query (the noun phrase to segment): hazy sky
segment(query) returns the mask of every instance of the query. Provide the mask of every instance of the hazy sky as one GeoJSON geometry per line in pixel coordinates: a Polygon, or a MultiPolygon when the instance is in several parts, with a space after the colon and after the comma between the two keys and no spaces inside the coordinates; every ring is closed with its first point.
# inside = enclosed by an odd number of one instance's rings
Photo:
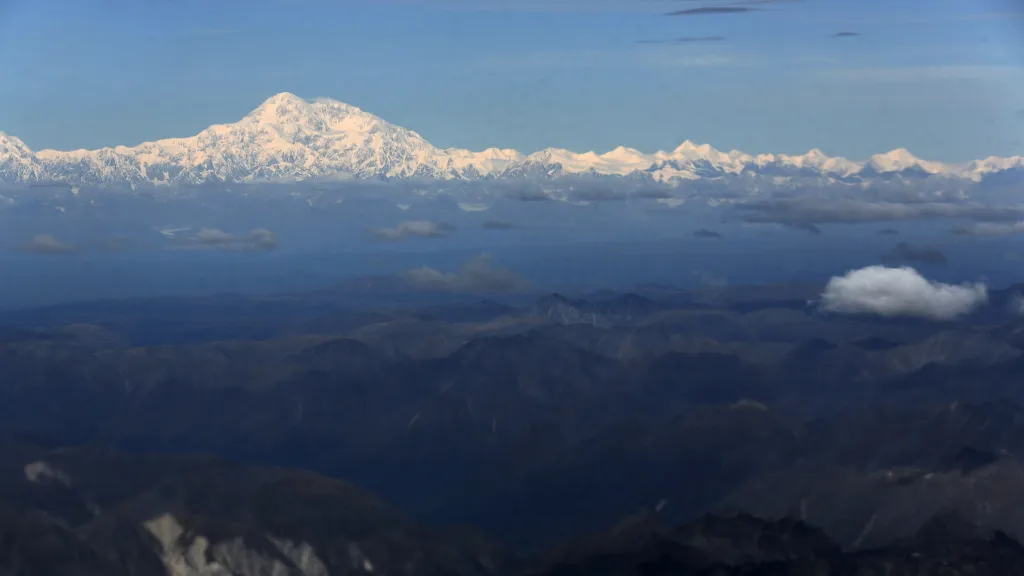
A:
{"type": "Polygon", "coordinates": [[[305,97],[327,96],[350,103],[421,133],[435,145],[481,149],[495,145],[530,151],[549,146],[604,151],[622,144],[643,150],[670,149],[687,139],[725,149],[798,153],[813,147],[855,159],[901,146],[923,157],[948,161],[1024,152],[1024,5],[1018,0],[836,0],[703,2],[675,0],[0,0],[0,129],[21,138],[33,149],[95,147],[194,134],[212,123],[234,122],[275,92],[290,91],[305,97]],[[695,9],[697,14],[665,15],[695,9]]]}

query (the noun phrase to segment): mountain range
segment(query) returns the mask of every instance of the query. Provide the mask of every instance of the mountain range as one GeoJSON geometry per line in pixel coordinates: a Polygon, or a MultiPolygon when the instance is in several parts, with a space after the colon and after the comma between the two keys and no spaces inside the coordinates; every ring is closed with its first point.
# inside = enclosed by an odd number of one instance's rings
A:
{"type": "Polygon", "coordinates": [[[619,176],[672,184],[733,177],[767,178],[777,182],[792,178],[813,178],[832,183],[860,184],[886,178],[944,178],[978,182],[999,175],[1024,173],[1024,157],[991,157],[953,165],[923,160],[902,148],[874,155],[862,163],[826,155],[817,148],[801,155],[751,154],[735,150],[728,152],[686,141],[674,150],[649,154],[621,146],[603,154],[548,148],[528,155],[512,149],[491,148],[480,152],[454,148],[438,149],[417,133],[343,102],[324,98],[308,101],[287,92],[272,96],[237,123],[213,125],[194,136],[91,150],[32,150],[16,137],[0,132],[0,182],[25,185],[60,184],[75,187],[123,187],[185,185],[214,182],[297,181],[348,178],[463,180],[511,178],[556,178],[564,176],[619,176]]]}
{"type": "MultiPolygon", "coordinates": [[[[947,508],[986,529],[1024,536],[1020,479],[1024,473],[1024,395],[1018,386],[1024,370],[1024,327],[1004,304],[1020,287],[993,292],[989,305],[958,321],[937,322],[810,314],[804,308],[809,287],[795,285],[666,294],[558,295],[502,302],[467,295],[403,304],[381,292],[368,304],[355,286],[307,294],[113,300],[0,313],[0,444],[4,438],[47,448],[74,445],[142,454],[200,453],[263,466],[300,468],[352,482],[428,524],[471,524],[517,549],[534,549],[605,526],[643,507],[655,507],[673,525],[706,513],[742,511],[766,518],[795,517],[820,527],[845,547],[883,546],[914,534],[929,518],[947,508]]],[[[39,454],[17,464],[16,472],[40,458],[76,479],[82,474],[39,454]]]]}
{"type": "Polygon", "coordinates": [[[628,293],[532,293],[482,301],[479,294],[417,292],[413,301],[401,278],[372,277],[312,292],[96,301],[0,312],[0,575],[342,575],[477,576],[663,575],[1014,574],[1024,561],[1024,390],[1024,321],[1010,309],[1024,285],[992,290],[987,304],[960,319],[940,321],[815,313],[806,302],[823,287],[810,282],[683,289],[648,284],[628,293]]]}

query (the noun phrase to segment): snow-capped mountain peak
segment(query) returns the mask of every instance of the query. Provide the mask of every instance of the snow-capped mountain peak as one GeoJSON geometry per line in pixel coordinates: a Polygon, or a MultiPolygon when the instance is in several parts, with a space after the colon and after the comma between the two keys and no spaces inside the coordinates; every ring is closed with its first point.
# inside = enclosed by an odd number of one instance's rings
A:
{"type": "Polygon", "coordinates": [[[9,155],[21,157],[31,156],[34,153],[19,139],[0,130],[0,157],[9,155]]]}
{"type": "Polygon", "coordinates": [[[277,125],[296,124],[309,126],[322,131],[326,126],[314,109],[312,104],[290,93],[285,92],[270,97],[245,117],[242,121],[260,125],[277,125]]]}
{"type": "Polygon", "coordinates": [[[40,172],[34,153],[20,139],[0,131],[0,181],[5,180],[19,182],[37,181],[46,179],[40,172]]]}
{"type": "Polygon", "coordinates": [[[478,152],[456,148],[438,149],[416,132],[393,124],[355,106],[327,98],[307,100],[286,91],[270,97],[237,122],[210,126],[192,137],[163,139],[132,146],[70,151],[42,150],[33,153],[20,139],[0,132],[0,182],[27,183],[58,180],[74,186],[97,185],[122,186],[187,184],[211,181],[244,182],[279,179],[296,180],[345,176],[397,178],[461,179],[516,177],[556,177],[569,174],[633,176],[671,182],[744,175],[784,180],[789,177],[854,178],[868,179],[910,170],[977,181],[992,173],[1024,167],[1021,157],[984,159],[956,166],[922,160],[903,148],[872,156],[864,164],[828,155],[816,148],[801,155],[771,154],[752,155],[736,150],[726,152],[687,140],[671,151],[644,152],[621,145],[607,152],[576,153],[563,148],[548,148],[527,155],[512,149],[491,148],[478,152]]]}
{"type": "Polygon", "coordinates": [[[676,148],[671,154],[676,157],[691,159],[694,158],[708,158],[713,155],[723,154],[708,144],[698,145],[688,140],[686,140],[676,148]]]}
{"type": "Polygon", "coordinates": [[[905,148],[898,148],[885,153],[872,155],[867,164],[876,171],[880,173],[899,172],[904,170],[917,169],[932,174],[938,174],[950,172],[950,168],[940,163],[925,161],[917,157],[905,148]]]}

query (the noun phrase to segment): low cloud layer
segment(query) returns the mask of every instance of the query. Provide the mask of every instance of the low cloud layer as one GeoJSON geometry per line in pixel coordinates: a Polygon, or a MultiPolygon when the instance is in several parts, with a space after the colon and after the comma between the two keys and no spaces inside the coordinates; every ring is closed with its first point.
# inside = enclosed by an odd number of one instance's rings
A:
{"type": "Polygon", "coordinates": [[[902,242],[881,256],[881,260],[885,263],[889,264],[910,263],[939,264],[946,264],[948,261],[947,257],[940,251],[934,248],[913,245],[905,242],[902,242]]]}
{"type": "Polygon", "coordinates": [[[991,207],[978,204],[947,202],[908,202],[870,201],[847,198],[806,197],[741,203],[736,206],[742,220],[751,223],[774,223],[786,225],[903,221],[930,218],[964,219],[997,222],[1021,220],[1024,215],[1019,207],[991,207]]]}
{"type": "Polygon", "coordinates": [[[194,236],[182,238],[177,247],[191,249],[234,250],[245,251],[269,251],[275,249],[278,243],[276,233],[264,228],[258,228],[241,235],[235,235],[216,228],[200,228],[194,236]]]}
{"type": "Polygon", "coordinates": [[[841,31],[831,35],[832,38],[842,38],[859,37],[861,34],[857,32],[847,31],[841,31]]]}
{"type": "Polygon", "coordinates": [[[481,225],[482,229],[487,230],[510,230],[519,228],[519,226],[514,223],[505,221],[495,220],[486,220],[481,225]]]}
{"type": "Polygon", "coordinates": [[[51,254],[68,253],[74,251],[74,247],[59,240],[54,236],[50,234],[40,234],[35,236],[28,242],[19,246],[19,250],[25,252],[43,254],[51,254]]]}
{"type": "Polygon", "coordinates": [[[569,192],[569,196],[573,201],[592,202],[614,202],[626,200],[626,195],[622,192],[615,189],[609,186],[590,186],[579,189],[575,189],[569,192]]]}
{"type": "Polygon", "coordinates": [[[820,235],[822,232],[820,228],[813,223],[807,222],[788,222],[781,225],[792,230],[807,232],[811,234],[820,235]]]}
{"type": "Polygon", "coordinates": [[[572,188],[567,195],[571,200],[589,202],[618,202],[632,199],[651,200],[659,200],[673,197],[672,191],[664,185],[650,184],[638,187],[634,185],[619,183],[611,184],[588,184],[572,188]]]}
{"type": "Polygon", "coordinates": [[[870,266],[848,272],[842,276],[832,278],[828,283],[821,297],[820,306],[822,310],[842,314],[871,314],[886,317],[916,317],[937,320],[951,320],[969,313],[986,302],[988,297],[986,287],[983,283],[954,285],[929,281],[911,267],[901,267],[870,266]]]}
{"type": "Polygon", "coordinates": [[[727,286],[729,283],[727,279],[721,276],[716,275],[716,274],[704,271],[694,271],[693,274],[701,286],[706,287],[713,287],[715,288],[727,286]]]}
{"type": "Polygon", "coordinates": [[[129,249],[132,245],[132,239],[125,237],[113,237],[109,238],[103,238],[97,239],[89,243],[90,247],[98,250],[102,252],[120,252],[129,249]]]}
{"type": "Polygon", "coordinates": [[[1010,299],[1007,306],[1009,312],[1016,315],[1024,316],[1024,297],[1019,293],[1015,293],[1010,299]]]}
{"type": "Polygon", "coordinates": [[[722,234],[712,230],[706,229],[699,229],[693,232],[694,237],[699,238],[710,238],[717,239],[722,237],[722,234]]]}
{"type": "Polygon", "coordinates": [[[634,179],[617,177],[598,180],[584,176],[567,176],[559,179],[557,183],[522,181],[489,181],[481,191],[489,195],[497,195],[506,199],[527,202],[561,201],[568,200],[580,202],[618,202],[632,200],[659,200],[675,198],[679,191],[676,187],[666,183],[650,182],[640,182],[634,179]]]}
{"type": "Polygon", "coordinates": [[[437,238],[447,237],[455,229],[453,225],[426,220],[414,220],[400,222],[395,228],[381,228],[373,230],[372,233],[377,239],[387,241],[402,241],[410,237],[437,238]]]}
{"type": "Polygon", "coordinates": [[[523,185],[505,191],[501,194],[506,198],[526,202],[543,202],[552,200],[553,199],[538,186],[532,185],[523,185]]]}
{"type": "Polygon", "coordinates": [[[445,273],[426,266],[407,271],[405,275],[411,283],[424,289],[461,292],[509,292],[523,290],[529,287],[529,283],[519,275],[510,270],[494,266],[492,255],[482,253],[465,262],[457,273],[445,273]]]}
{"type": "Polygon", "coordinates": [[[885,228],[887,229],[882,229],[878,230],[877,234],[882,235],[899,235],[900,231],[895,229],[889,228],[885,228]]]}
{"type": "Polygon", "coordinates": [[[981,222],[958,228],[954,232],[961,235],[980,236],[1003,236],[1014,235],[1024,233],[1024,221],[1018,222],[981,222]]]}

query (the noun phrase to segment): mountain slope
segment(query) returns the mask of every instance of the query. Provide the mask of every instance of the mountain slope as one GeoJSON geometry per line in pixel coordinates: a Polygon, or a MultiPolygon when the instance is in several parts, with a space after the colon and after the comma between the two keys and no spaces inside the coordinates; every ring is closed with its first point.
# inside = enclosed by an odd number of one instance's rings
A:
{"type": "Polygon", "coordinates": [[[802,155],[762,154],[756,156],[735,150],[728,152],[686,141],[673,151],[648,154],[621,146],[603,154],[550,148],[527,155],[515,150],[493,148],[479,152],[453,148],[438,149],[417,133],[390,123],[357,107],[326,98],[307,101],[287,92],[273,96],[236,123],[213,125],[192,137],[163,139],[134,146],[70,151],[42,150],[34,152],[18,139],[0,132],[0,182],[23,184],[59,182],[74,186],[138,186],[350,177],[379,178],[467,179],[579,175],[634,176],[667,183],[740,176],[765,177],[810,177],[833,181],[857,181],[894,176],[959,178],[978,181],[995,174],[1024,169],[1024,157],[988,158],[956,166],[921,160],[903,148],[875,155],[863,163],[828,156],[816,149],[802,155]]]}
{"type": "Polygon", "coordinates": [[[380,574],[489,576],[505,566],[505,554],[472,529],[429,530],[410,521],[396,509],[351,484],[304,471],[256,467],[203,456],[151,456],[120,454],[105,449],[69,448],[49,450],[0,441],[0,574],[151,575],[270,575],[380,574]]]}

